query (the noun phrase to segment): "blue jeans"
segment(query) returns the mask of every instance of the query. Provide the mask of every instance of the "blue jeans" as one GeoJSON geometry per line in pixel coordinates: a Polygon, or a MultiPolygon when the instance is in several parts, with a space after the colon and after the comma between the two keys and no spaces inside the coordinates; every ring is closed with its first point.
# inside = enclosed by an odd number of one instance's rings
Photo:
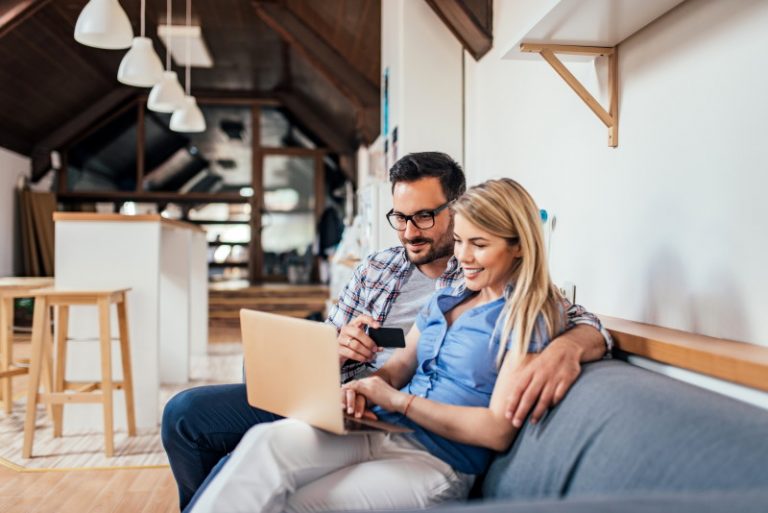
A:
{"type": "Polygon", "coordinates": [[[161,428],[161,436],[179,492],[180,510],[184,510],[196,492],[219,462],[233,450],[247,431],[256,424],[278,420],[282,417],[250,406],[247,401],[245,384],[199,386],[179,393],[168,402],[164,409],[161,428]]]}

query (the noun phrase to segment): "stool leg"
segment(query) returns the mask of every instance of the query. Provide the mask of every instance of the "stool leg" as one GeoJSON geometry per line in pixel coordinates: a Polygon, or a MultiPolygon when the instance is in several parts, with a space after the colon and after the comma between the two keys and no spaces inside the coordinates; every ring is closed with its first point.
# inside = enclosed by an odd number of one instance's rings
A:
{"type": "MultiPolygon", "coordinates": [[[[13,299],[9,298],[3,297],[0,306],[0,373],[9,370],[12,364],[12,354],[13,334],[12,330],[13,322],[13,299]]],[[[9,376],[0,378],[0,392],[3,398],[4,410],[6,414],[10,414],[12,411],[13,400],[12,395],[12,378],[9,376]]]]}
{"type": "Polygon", "coordinates": [[[36,408],[38,401],[41,368],[43,364],[43,348],[45,332],[49,325],[49,308],[45,299],[38,296],[35,301],[31,347],[30,367],[24,433],[24,439],[22,451],[22,455],[25,459],[31,457],[35,427],[36,413],[36,408]]]}
{"type": "Polygon", "coordinates": [[[120,335],[121,358],[123,378],[123,387],[126,409],[127,428],[129,436],[135,436],[136,432],[135,411],[133,389],[132,370],[130,351],[130,343],[128,326],[127,309],[125,294],[121,294],[121,301],[117,305],[118,318],[120,335]]]}
{"type": "MultiPolygon", "coordinates": [[[[44,332],[41,376],[45,393],[51,393],[54,387],[53,378],[53,341],[51,321],[52,319],[51,312],[52,308],[49,303],[47,311],[48,316],[44,332]]],[[[46,402],[46,413],[50,419],[54,420],[54,407],[52,402],[46,402]]]]}
{"type": "MultiPolygon", "coordinates": [[[[65,391],[65,380],[67,344],[69,309],[69,305],[62,305],[58,307],[58,315],[57,322],[55,367],[53,392],[57,393],[65,391]]],[[[53,437],[61,437],[63,429],[63,404],[57,403],[52,406],[53,410],[53,437]]]]}
{"type": "Polygon", "coordinates": [[[100,298],[98,303],[99,311],[100,341],[101,363],[101,368],[102,380],[101,385],[103,404],[105,447],[105,453],[107,457],[112,457],[114,452],[113,427],[113,396],[112,375],[111,352],[110,305],[108,298],[100,298]]]}

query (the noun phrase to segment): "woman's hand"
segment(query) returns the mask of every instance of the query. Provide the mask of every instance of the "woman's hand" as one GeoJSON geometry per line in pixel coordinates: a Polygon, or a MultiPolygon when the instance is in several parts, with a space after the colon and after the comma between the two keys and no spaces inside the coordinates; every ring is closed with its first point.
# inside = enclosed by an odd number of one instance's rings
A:
{"type": "Polygon", "coordinates": [[[408,394],[399,391],[393,387],[386,381],[379,376],[374,375],[363,379],[353,381],[343,386],[343,389],[346,393],[346,402],[347,412],[358,418],[364,414],[366,402],[378,405],[384,409],[390,411],[402,412],[408,399],[408,394]]]}
{"type": "Polygon", "coordinates": [[[353,416],[356,418],[365,418],[373,420],[377,420],[377,417],[373,412],[366,408],[367,402],[365,396],[357,393],[353,389],[349,387],[350,383],[342,386],[341,393],[341,406],[348,416],[349,415],[353,416]]]}

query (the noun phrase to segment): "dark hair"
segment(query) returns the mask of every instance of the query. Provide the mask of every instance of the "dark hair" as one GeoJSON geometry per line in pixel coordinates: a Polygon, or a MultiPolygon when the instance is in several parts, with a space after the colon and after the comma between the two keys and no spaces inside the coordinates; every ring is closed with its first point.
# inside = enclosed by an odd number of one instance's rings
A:
{"type": "Polygon", "coordinates": [[[454,201],[464,193],[466,188],[465,177],[460,165],[447,154],[439,152],[421,152],[407,154],[398,160],[390,169],[389,174],[392,190],[398,182],[410,182],[429,177],[435,177],[439,178],[446,199],[450,202],[454,201]]]}

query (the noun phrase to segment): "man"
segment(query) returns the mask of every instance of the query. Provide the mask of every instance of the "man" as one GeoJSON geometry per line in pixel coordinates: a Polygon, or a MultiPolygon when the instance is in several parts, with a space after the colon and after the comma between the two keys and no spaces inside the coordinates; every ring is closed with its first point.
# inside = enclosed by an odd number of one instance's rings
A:
{"type": "MultiPolygon", "coordinates": [[[[365,327],[393,326],[409,329],[421,308],[436,289],[454,285],[463,279],[459,265],[453,257],[453,220],[449,205],[465,191],[465,178],[459,165],[444,153],[427,152],[407,155],[394,164],[390,172],[394,208],[386,215],[390,225],[397,231],[402,245],[372,254],[356,270],[352,279],[341,294],[327,321],[337,327],[340,361],[343,381],[362,375],[381,364],[386,357],[365,332],[365,327]]],[[[244,384],[201,387],[184,391],[173,398],[165,408],[162,425],[162,437],[179,490],[182,511],[203,482],[235,447],[247,430],[255,424],[277,420],[279,416],[248,406],[244,384]]],[[[600,359],[611,345],[610,336],[603,332],[598,320],[578,306],[571,306],[567,315],[579,325],[554,340],[538,358],[516,373],[515,391],[509,401],[508,419],[519,428],[533,407],[531,422],[537,422],[548,408],[559,402],[580,373],[580,362],[600,359]]]]}

